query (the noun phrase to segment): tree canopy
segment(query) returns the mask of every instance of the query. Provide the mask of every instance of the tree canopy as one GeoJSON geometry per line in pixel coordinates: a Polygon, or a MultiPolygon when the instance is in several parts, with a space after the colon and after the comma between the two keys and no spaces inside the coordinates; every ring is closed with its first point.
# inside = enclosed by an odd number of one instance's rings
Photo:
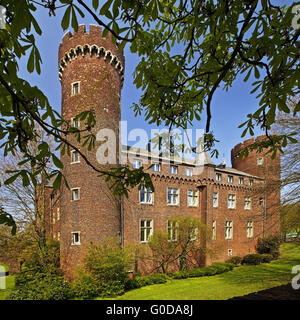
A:
{"type": "MultiPolygon", "coordinates": [[[[63,178],[61,169],[64,165],[44,141],[39,146],[39,154],[32,155],[26,144],[38,134],[34,129],[36,122],[48,134],[54,137],[62,153],[69,152],[70,148],[77,150],[85,161],[98,173],[113,181],[114,193],[127,195],[131,187],[143,184],[153,188],[149,175],[141,168],[132,170],[125,166],[108,170],[95,167],[67,137],[75,134],[79,143],[91,150],[94,145],[91,130],[95,123],[93,113],[87,110],[77,116],[86,122],[86,127],[80,130],[73,127],[52,108],[45,94],[39,89],[18,76],[18,59],[25,55],[28,73],[41,73],[41,57],[36,42],[36,35],[42,35],[44,31],[35,17],[37,6],[49,11],[50,18],[59,10],[63,10],[61,26],[64,31],[71,26],[76,32],[78,25],[78,16],[90,16],[103,28],[105,33],[110,32],[121,50],[127,45],[133,53],[137,53],[140,59],[134,73],[134,84],[142,90],[140,102],[133,105],[135,115],[145,113],[145,120],[152,124],[185,128],[195,120],[206,118],[204,144],[206,149],[215,152],[214,145],[216,139],[211,130],[213,98],[217,90],[230,90],[239,76],[244,74],[244,81],[249,83],[250,75],[254,75],[255,79],[251,93],[257,95],[257,110],[241,123],[242,137],[249,133],[253,136],[255,126],[262,128],[267,136],[266,141],[248,146],[255,149],[266,148],[275,155],[278,150],[282,151],[282,145],[297,143],[293,132],[274,136],[269,133],[278,111],[290,114],[291,110],[287,103],[288,99],[299,94],[299,29],[294,2],[289,6],[277,5],[271,0],[130,0],[85,1],[79,0],[0,0],[0,4],[5,10],[5,28],[0,29],[0,147],[5,156],[18,150],[25,154],[21,164],[28,162],[34,170],[16,170],[6,183],[11,183],[18,177],[22,178],[25,187],[31,180],[34,184],[44,165],[44,159],[52,159],[56,168],[48,174],[48,178],[55,176],[54,188],[59,188],[63,178]]],[[[294,115],[300,111],[299,102],[293,110],[294,115]]]]}

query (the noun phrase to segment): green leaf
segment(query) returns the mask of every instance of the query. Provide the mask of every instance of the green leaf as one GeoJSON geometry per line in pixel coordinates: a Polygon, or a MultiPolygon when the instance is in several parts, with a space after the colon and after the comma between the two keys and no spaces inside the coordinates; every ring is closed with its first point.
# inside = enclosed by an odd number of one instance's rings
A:
{"type": "Polygon", "coordinates": [[[92,3],[92,5],[95,11],[98,9],[99,5],[99,0],[93,0],[92,3]]]}
{"type": "Polygon", "coordinates": [[[61,25],[64,31],[65,30],[69,27],[70,22],[70,18],[72,6],[70,4],[66,10],[61,22],[61,25]]]}
{"type": "Polygon", "coordinates": [[[32,73],[34,70],[34,48],[32,48],[27,64],[27,68],[28,72],[32,73]]]}
{"type": "Polygon", "coordinates": [[[59,189],[61,185],[62,175],[61,173],[58,173],[53,183],[53,188],[57,190],[59,189]]]}
{"type": "Polygon", "coordinates": [[[19,171],[16,175],[12,176],[4,181],[4,184],[7,185],[11,184],[17,179],[20,174],[20,173],[19,171]]]}
{"type": "Polygon", "coordinates": [[[63,167],[63,163],[54,155],[56,154],[52,154],[52,156],[53,162],[56,167],[62,169],[63,167]]]}

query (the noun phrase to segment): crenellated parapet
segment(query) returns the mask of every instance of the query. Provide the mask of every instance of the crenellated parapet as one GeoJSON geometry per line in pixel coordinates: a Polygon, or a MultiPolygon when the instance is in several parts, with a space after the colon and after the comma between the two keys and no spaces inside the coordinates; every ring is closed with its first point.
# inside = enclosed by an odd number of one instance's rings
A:
{"type": "Polygon", "coordinates": [[[102,59],[112,66],[120,76],[121,84],[123,84],[124,78],[124,64],[125,60],[123,54],[119,50],[117,45],[112,42],[111,35],[109,32],[106,37],[103,37],[102,31],[100,26],[90,25],[90,30],[87,34],[85,25],[80,25],[77,32],[73,34],[69,31],[63,36],[59,49],[59,59],[58,63],[59,67],[59,79],[62,80],[64,71],[72,61],[76,60],[79,56],[83,57],[87,56],[102,59]]]}

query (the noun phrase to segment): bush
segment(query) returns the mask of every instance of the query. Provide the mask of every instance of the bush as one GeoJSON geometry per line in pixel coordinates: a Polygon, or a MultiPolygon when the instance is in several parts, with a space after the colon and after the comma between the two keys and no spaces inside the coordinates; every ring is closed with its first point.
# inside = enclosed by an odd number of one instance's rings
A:
{"type": "Polygon", "coordinates": [[[277,259],[279,257],[280,253],[280,238],[276,236],[269,236],[271,237],[264,238],[260,238],[257,243],[256,250],[259,254],[271,254],[273,258],[273,259],[277,259]]]}
{"type": "Polygon", "coordinates": [[[262,263],[268,263],[272,261],[273,259],[273,255],[269,254],[261,254],[262,263]]]}
{"type": "Polygon", "coordinates": [[[149,285],[155,284],[159,284],[166,283],[168,278],[165,274],[151,274],[153,275],[143,276],[138,276],[132,279],[128,278],[125,283],[125,289],[126,291],[138,288],[149,285]]]}
{"type": "Polygon", "coordinates": [[[61,274],[50,273],[44,272],[36,267],[36,272],[31,268],[22,267],[22,269],[20,273],[16,275],[16,281],[15,288],[12,292],[7,299],[10,300],[63,300],[70,299],[73,295],[73,293],[69,283],[65,280],[61,274]]]}
{"type": "Polygon", "coordinates": [[[72,287],[74,294],[75,297],[83,299],[90,299],[95,297],[99,295],[100,293],[99,283],[95,277],[93,275],[81,272],[76,280],[72,282],[72,287]]]}
{"type": "Polygon", "coordinates": [[[262,258],[260,254],[249,254],[245,256],[242,261],[242,264],[244,264],[257,265],[261,263],[262,262],[262,258]]]}
{"type": "Polygon", "coordinates": [[[234,256],[230,258],[231,259],[226,260],[226,263],[234,264],[236,266],[240,264],[241,264],[242,260],[242,258],[238,256],[234,256]]]}

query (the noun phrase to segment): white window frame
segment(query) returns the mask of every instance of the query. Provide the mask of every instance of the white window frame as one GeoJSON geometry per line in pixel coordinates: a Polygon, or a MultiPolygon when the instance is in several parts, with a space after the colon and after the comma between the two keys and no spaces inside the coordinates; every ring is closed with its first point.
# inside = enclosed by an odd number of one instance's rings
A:
{"type": "Polygon", "coordinates": [[[140,160],[135,159],[134,161],[133,159],[132,167],[135,169],[140,169],[138,168],[142,167],[142,161],[140,160]],[[138,162],[139,164],[137,167],[138,162]]]}
{"type": "Polygon", "coordinates": [[[187,190],[187,206],[190,207],[198,207],[199,203],[199,191],[197,190],[187,190]],[[192,203],[189,203],[189,199],[192,199],[192,203]],[[191,195],[188,193],[192,193],[191,195]],[[193,200],[197,199],[196,200],[196,201],[193,200]]]}
{"type": "Polygon", "coordinates": [[[193,176],[193,172],[192,168],[186,168],[186,176],[190,176],[189,177],[193,176]]]}
{"type": "Polygon", "coordinates": [[[213,192],[213,208],[217,208],[219,204],[219,192],[213,192]],[[216,198],[215,196],[216,194],[216,198]]]}
{"type": "Polygon", "coordinates": [[[178,206],[180,203],[180,189],[176,188],[172,188],[168,187],[167,190],[167,205],[172,206],[178,206]],[[169,203],[169,190],[175,191],[174,190],[178,191],[176,193],[172,192],[170,193],[171,195],[171,200],[169,203]],[[177,201],[178,202],[174,203],[173,199],[177,199],[177,201]]]}
{"type": "Polygon", "coordinates": [[[247,196],[245,196],[244,201],[244,209],[247,210],[251,210],[251,197],[247,196]]]}
{"type": "Polygon", "coordinates": [[[71,120],[71,126],[78,129],[80,128],[80,120],[76,117],[72,117],[71,120]],[[77,125],[75,125],[75,121],[77,121],[77,125]]]}
{"type": "Polygon", "coordinates": [[[259,157],[258,159],[257,157],[257,165],[263,165],[263,161],[264,161],[263,157],[259,157]]]}
{"type": "Polygon", "coordinates": [[[71,190],[72,194],[71,199],[71,201],[79,201],[80,199],[80,188],[78,187],[73,188],[71,190]],[[74,190],[78,190],[78,199],[74,199],[73,195],[74,195],[73,191],[76,191],[74,190]]]}
{"type": "Polygon", "coordinates": [[[233,254],[233,250],[232,249],[228,249],[227,254],[229,255],[227,256],[232,256],[233,254]]]}
{"type": "Polygon", "coordinates": [[[228,202],[228,209],[236,209],[236,195],[234,194],[228,194],[228,198],[227,196],[228,202]]]}
{"type": "Polygon", "coordinates": [[[142,186],[140,190],[139,191],[139,203],[144,204],[153,204],[154,200],[154,194],[151,189],[152,188],[146,188],[142,186]],[[144,201],[141,201],[141,195],[142,191],[144,194],[144,201]],[[150,199],[148,197],[148,195],[150,195],[150,199]],[[147,201],[148,199],[150,200],[148,201],[147,201]]]}
{"type": "Polygon", "coordinates": [[[221,179],[222,175],[220,173],[216,173],[216,181],[221,181],[221,179]]]}
{"type": "Polygon", "coordinates": [[[233,176],[232,175],[228,175],[228,183],[233,183],[233,176]]]}
{"type": "Polygon", "coordinates": [[[243,177],[239,177],[239,185],[243,185],[244,183],[244,178],[243,177]]]}
{"type": "Polygon", "coordinates": [[[60,207],[57,207],[57,221],[61,220],[60,219],[60,207]]]}
{"type": "Polygon", "coordinates": [[[73,231],[75,232],[71,232],[72,238],[71,246],[72,245],[80,245],[81,243],[81,235],[80,231],[73,231]],[[76,234],[78,234],[78,241],[75,242],[74,239],[75,239],[74,236],[76,234]]]}
{"type": "Polygon", "coordinates": [[[160,172],[161,171],[161,167],[160,163],[154,163],[152,168],[153,172],[160,172]]]}
{"type": "Polygon", "coordinates": [[[140,231],[139,235],[140,239],[140,243],[147,243],[149,241],[149,237],[153,235],[153,219],[141,219],[140,222],[140,231]],[[150,222],[150,226],[148,226],[147,227],[147,222],[151,221],[150,222]],[[143,237],[144,239],[142,241],[142,231],[143,233],[143,237]],[[145,223],[146,225],[142,226],[142,223],[145,223]],[[149,235],[147,231],[147,230],[149,230],[149,235]]]}
{"type": "Polygon", "coordinates": [[[217,224],[216,225],[216,220],[213,220],[212,223],[212,240],[216,240],[216,234],[217,236],[216,232],[216,228],[217,224]]]}
{"type": "Polygon", "coordinates": [[[195,241],[199,238],[198,237],[199,230],[197,226],[194,231],[195,235],[194,233],[194,236],[189,235],[190,239],[190,241],[195,241]]]}
{"type": "Polygon", "coordinates": [[[253,238],[254,234],[254,224],[252,220],[251,221],[247,221],[247,227],[246,225],[247,232],[246,230],[247,238],[253,238]]]}
{"type": "Polygon", "coordinates": [[[229,240],[233,239],[233,222],[232,220],[228,220],[226,221],[225,222],[225,239],[229,240]]]}
{"type": "Polygon", "coordinates": [[[249,186],[253,186],[253,179],[249,179],[249,186]]]}
{"type": "Polygon", "coordinates": [[[168,241],[177,241],[178,237],[178,228],[179,226],[177,221],[168,220],[167,223],[167,229],[168,237],[168,241]]]}
{"type": "Polygon", "coordinates": [[[80,155],[78,151],[76,150],[72,150],[71,153],[71,164],[80,163],[80,155]],[[76,161],[74,161],[73,156],[74,153],[78,153],[78,160],[76,161]]]}
{"type": "Polygon", "coordinates": [[[264,205],[264,198],[259,198],[259,204],[262,208],[264,205]]]}
{"type": "Polygon", "coordinates": [[[170,167],[170,174],[178,174],[178,166],[172,165],[170,167]],[[174,169],[175,172],[171,172],[174,171],[171,169],[174,169]]]}
{"type": "Polygon", "coordinates": [[[76,82],[72,82],[71,85],[71,96],[74,96],[80,94],[81,89],[80,86],[81,86],[80,83],[82,81],[74,81],[76,82]],[[76,93],[74,93],[74,87],[77,83],[78,85],[78,92],[76,93]]]}

